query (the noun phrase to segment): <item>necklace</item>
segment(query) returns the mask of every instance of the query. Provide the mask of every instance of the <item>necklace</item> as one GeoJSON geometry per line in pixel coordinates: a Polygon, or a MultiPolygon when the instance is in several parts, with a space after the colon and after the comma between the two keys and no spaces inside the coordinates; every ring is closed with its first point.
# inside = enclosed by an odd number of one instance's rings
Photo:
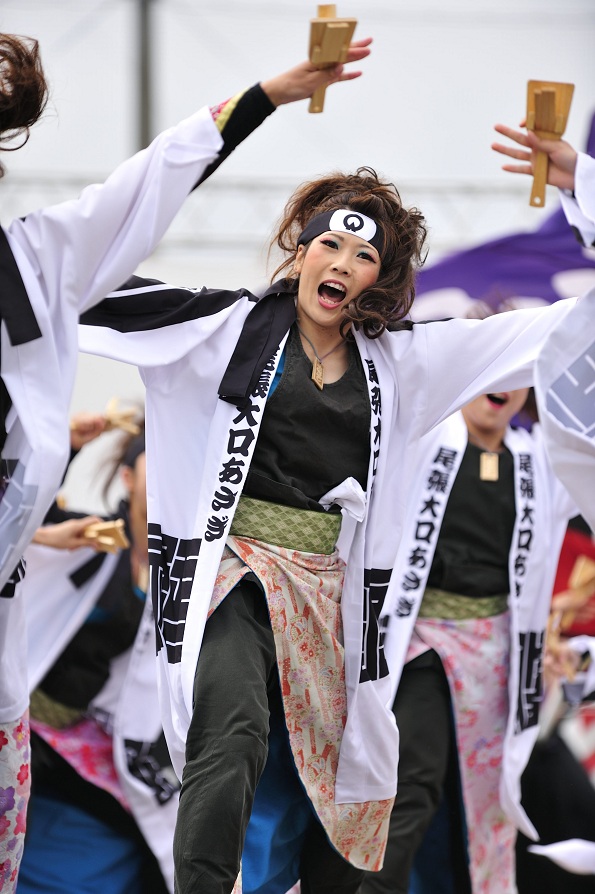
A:
{"type": "Polygon", "coordinates": [[[329,351],[324,354],[320,357],[317,352],[312,342],[296,323],[299,332],[306,340],[312,349],[315,358],[313,362],[311,378],[319,390],[323,390],[323,384],[324,370],[322,361],[335,351],[342,345],[346,343],[343,339],[329,351]]]}
{"type": "Polygon", "coordinates": [[[480,454],[480,469],[479,474],[482,481],[499,481],[499,451],[491,450],[479,442],[476,438],[469,435],[468,440],[482,451],[480,454]]]}

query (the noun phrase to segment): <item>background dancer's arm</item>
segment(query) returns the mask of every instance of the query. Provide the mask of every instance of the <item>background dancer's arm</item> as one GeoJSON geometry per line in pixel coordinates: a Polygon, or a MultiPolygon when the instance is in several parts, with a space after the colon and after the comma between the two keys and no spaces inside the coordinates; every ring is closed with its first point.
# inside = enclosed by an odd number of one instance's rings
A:
{"type": "MultiPolygon", "coordinates": [[[[221,154],[223,158],[274,110],[275,106],[308,97],[320,85],[359,77],[360,71],[346,72],[341,65],[326,71],[313,71],[309,63],[303,63],[284,74],[264,82],[255,92],[260,98],[251,97],[259,112],[247,125],[232,114],[225,118],[225,105],[214,110],[206,107],[158,136],[148,147],[121,164],[104,183],[87,187],[78,199],[36,211],[10,224],[7,235],[29,293],[40,289],[51,312],[71,303],[73,311],[82,312],[92,306],[129,277],[131,273],[155,248],[187,196],[221,154]]],[[[369,40],[353,43],[348,62],[361,60],[370,53],[369,40]]]]}
{"type": "Polygon", "coordinates": [[[493,143],[491,149],[515,161],[503,164],[503,170],[514,173],[533,175],[533,166],[537,151],[545,152],[548,157],[548,183],[559,188],[561,203],[569,223],[574,229],[580,241],[586,246],[595,245],[595,158],[577,151],[566,141],[541,139],[530,131],[520,131],[498,123],[494,129],[500,134],[511,140],[512,144],[493,143]]]}

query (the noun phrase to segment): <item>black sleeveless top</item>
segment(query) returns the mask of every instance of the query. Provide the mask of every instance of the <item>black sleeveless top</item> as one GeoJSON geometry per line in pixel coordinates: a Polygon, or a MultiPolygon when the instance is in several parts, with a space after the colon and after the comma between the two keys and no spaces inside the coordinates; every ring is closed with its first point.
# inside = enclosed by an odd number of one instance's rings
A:
{"type": "Polygon", "coordinates": [[[312,365],[303,349],[298,331],[294,324],[286,344],[284,369],[279,383],[267,402],[253,458],[244,489],[244,495],[299,508],[323,511],[318,499],[348,477],[354,477],[366,490],[370,452],[370,405],[366,381],[356,344],[349,341],[349,367],[341,378],[319,390],[311,379],[312,365]]]}
{"type": "Polygon", "coordinates": [[[481,481],[479,474],[481,449],[468,443],[448,500],[428,580],[428,586],[470,597],[478,597],[507,594],[510,590],[508,563],[516,516],[514,481],[514,460],[506,447],[499,455],[499,477],[497,481],[481,481]]]}

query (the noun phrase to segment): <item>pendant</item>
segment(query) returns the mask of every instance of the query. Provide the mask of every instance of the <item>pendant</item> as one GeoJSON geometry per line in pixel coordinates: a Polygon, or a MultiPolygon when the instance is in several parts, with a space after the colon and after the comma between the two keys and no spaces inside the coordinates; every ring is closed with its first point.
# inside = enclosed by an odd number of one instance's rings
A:
{"type": "Polygon", "coordinates": [[[311,378],[319,390],[323,390],[323,379],[324,373],[323,366],[319,359],[316,356],[313,362],[311,378]]]}
{"type": "Polygon", "coordinates": [[[482,452],[480,455],[480,480],[485,481],[498,481],[499,477],[499,457],[498,453],[488,452],[482,452]]]}

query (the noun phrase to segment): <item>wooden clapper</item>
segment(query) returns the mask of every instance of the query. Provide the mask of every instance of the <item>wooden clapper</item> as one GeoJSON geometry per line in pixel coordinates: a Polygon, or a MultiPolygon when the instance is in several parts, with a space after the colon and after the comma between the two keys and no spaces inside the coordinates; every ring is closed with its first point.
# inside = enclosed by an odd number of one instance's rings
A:
{"type": "MultiPolygon", "coordinates": [[[[340,63],[346,62],[349,48],[357,22],[356,18],[337,18],[335,4],[318,5],[318,17],[311,20],[309,51],[309,60],[319,69],[328,68],[340,63]]],[[[322,87],[314,92],[309,105],[309,113],[319,113],[323,111],[326,87],[322,87]]]]}
{"type": "MultiPolygon", "coordinates": [[[[533,80],[528,82],[526,127],[542,139],[557,140],[561,138],[565,130],[574,89],[574,84],[533,80]]],[[[530,200],[530,206],[545,207],[545,192],[548,170],[548,156],[543,152],[537,152],[534,164],[534,177],[530,200]]]]}
{"type": "MultiPolygon", "coordinates": [[[[141,426],[134,421],[139,415],[139,411],[135,409],[120,410],[118,407],[118,398],[114,397],[109,402],[104,412],[105,426],[105,431],[110,431],[114,429],[120,429],[134,436],[140,434],[141,430],[141,426]]],[[[76,423],[70,422],[70,430],[76,430],[76,423]]]]}
{"type": "Polygon", "coordinates": [[[97,551],[115,553],[119,550],[128,548],[130,543],[125,533],[124,526],[124,521],[119,519],[102,522],[95,522],[84,529],[84,537],[90,541],[90,545],[93,545],[97,551]]]}
{"type": "Polygon", "coordinates": [[[119,410],[118,399],[115,397],[109,401],[104,413],[106,423],[105,430],[121,429],[129,434],[134,436],[139,435],[141,431],[141,427],[134,421],[139,415],[138,410],[133,409],[119,410]]]}

